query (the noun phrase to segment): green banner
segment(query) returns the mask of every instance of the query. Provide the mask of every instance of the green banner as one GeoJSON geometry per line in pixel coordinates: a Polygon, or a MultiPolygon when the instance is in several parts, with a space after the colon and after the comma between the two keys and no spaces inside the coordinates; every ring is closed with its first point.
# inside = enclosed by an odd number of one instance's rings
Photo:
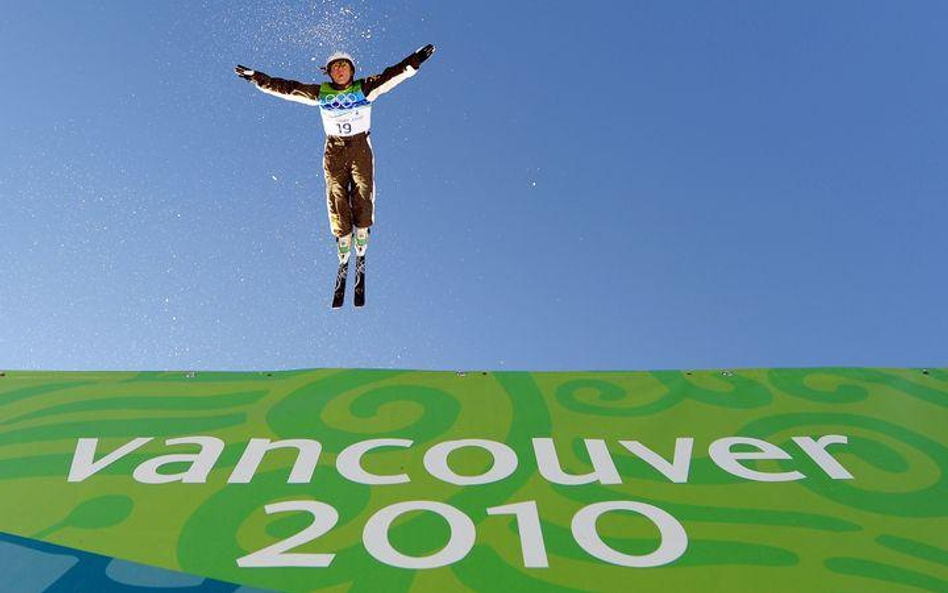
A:
{"type": "MultiPolygon", "coordinates": [[[[98,566],[107,560],[176,572],[192,589],[233,590],[239,586],[288,591],[436,591],[455,590],[534,591],[698,590],[757,591],[947,591],[948,582],[948,369],[818,368],[726,371],[596,372],[567,373],[316,370],[264,373],[169,372],[165,373],[8,372],[0,376],[0,564],[23,566],[23,558],[77,557],[75,566],[98,566]]],[[[104,570],[106,580],[135,585],[124,563],[104,570]]],[[[56,580],[78,570],[59,562],[56,580]]]]}

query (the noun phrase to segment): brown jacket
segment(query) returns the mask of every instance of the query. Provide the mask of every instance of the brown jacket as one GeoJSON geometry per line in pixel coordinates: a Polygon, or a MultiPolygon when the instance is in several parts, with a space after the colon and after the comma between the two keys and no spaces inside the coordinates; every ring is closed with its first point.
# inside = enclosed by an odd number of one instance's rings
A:
{"type": "MultiPolygon", "coordinates": [[[[302,83],[294,80],[272,77],[262,72],[257,71],[251,79],[261,91],[294,101],[311,105],[319,105],[320,83],[302,83]]],[[[353,81],[350,86],[360,81],[365,98],[370,102],[391,89],[416,73],[420,66],[416,54],[412,54],[398,63],[385,69],[382,73],[353,81]]],[[[329,85],[336,90],[342,90],[349,87],[337,85],[331,81],[329,85]]]]}

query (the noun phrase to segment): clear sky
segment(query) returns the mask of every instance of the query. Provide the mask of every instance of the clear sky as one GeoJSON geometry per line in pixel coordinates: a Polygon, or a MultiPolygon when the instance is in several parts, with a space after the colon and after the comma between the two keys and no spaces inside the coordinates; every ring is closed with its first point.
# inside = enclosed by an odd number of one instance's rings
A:
{"type": "Polygon", "coordinates": [[[948,365],[948,34],[948,2],[776,2],[743,1],[487,2],[317,0],[304,2],[77,2],[7,3],[0,14],[0,273],[0,369],[255,370],[318,367],[388,367],[422,369],[618,370],[842,365],[917,366],[948,365]],[[367,307],[329,310],[336,258],[328,227],[321,165],[323,136],[318,110],[260,93],[232,73],[235,63],[306,82],[324,79],[316,68],[336,48],[355,54],[359,75],[375,74],[429,41],[439,50],[417,75],[377,101],[372,114],[377,184],[377,220],[368,254],[367,307]]]}

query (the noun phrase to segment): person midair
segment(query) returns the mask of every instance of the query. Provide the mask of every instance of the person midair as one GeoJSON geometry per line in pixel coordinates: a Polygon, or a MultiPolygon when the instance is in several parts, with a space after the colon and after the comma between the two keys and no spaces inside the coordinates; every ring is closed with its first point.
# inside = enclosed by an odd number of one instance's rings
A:
{"type": "Polygon", "coordinates": [[[312,84],[274,77],[242,65],[237,65],[235,71],[238,76],[254,84],[259,90],[285,99],[319,107],[326,136],[323,162],[326,185],[327,205],[331,230],[337,242],[340,264],[348,263],[354,231],[357,256],[364,256],[367,245],[369,228],[374,222],[374,155],[369,137],[372,103],[380,96],[415,74],[436,49],[429,43],[398,63],[385,69],[381,74],[355,79],[355,60],[345,52],[334,52],[321,69],[332,81],[312,84]]]}

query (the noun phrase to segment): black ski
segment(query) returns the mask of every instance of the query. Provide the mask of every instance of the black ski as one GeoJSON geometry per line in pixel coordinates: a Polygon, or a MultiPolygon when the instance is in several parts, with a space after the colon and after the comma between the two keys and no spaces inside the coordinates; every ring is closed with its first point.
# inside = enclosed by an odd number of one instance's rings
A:
{"type": "Polygon", "coordinates": [[[344,263],[340,263],[337,273],[331,308],[341,308],[344,302],[347,277],[348,273],[348,260],[344,263]]]}
{"type": "Polygon", "coordinates": [[[356,261],[356,273],[354,289],[354,305],[357,307],[362,307],[365,303],[365,256],[357,256],[356,261]]]}

